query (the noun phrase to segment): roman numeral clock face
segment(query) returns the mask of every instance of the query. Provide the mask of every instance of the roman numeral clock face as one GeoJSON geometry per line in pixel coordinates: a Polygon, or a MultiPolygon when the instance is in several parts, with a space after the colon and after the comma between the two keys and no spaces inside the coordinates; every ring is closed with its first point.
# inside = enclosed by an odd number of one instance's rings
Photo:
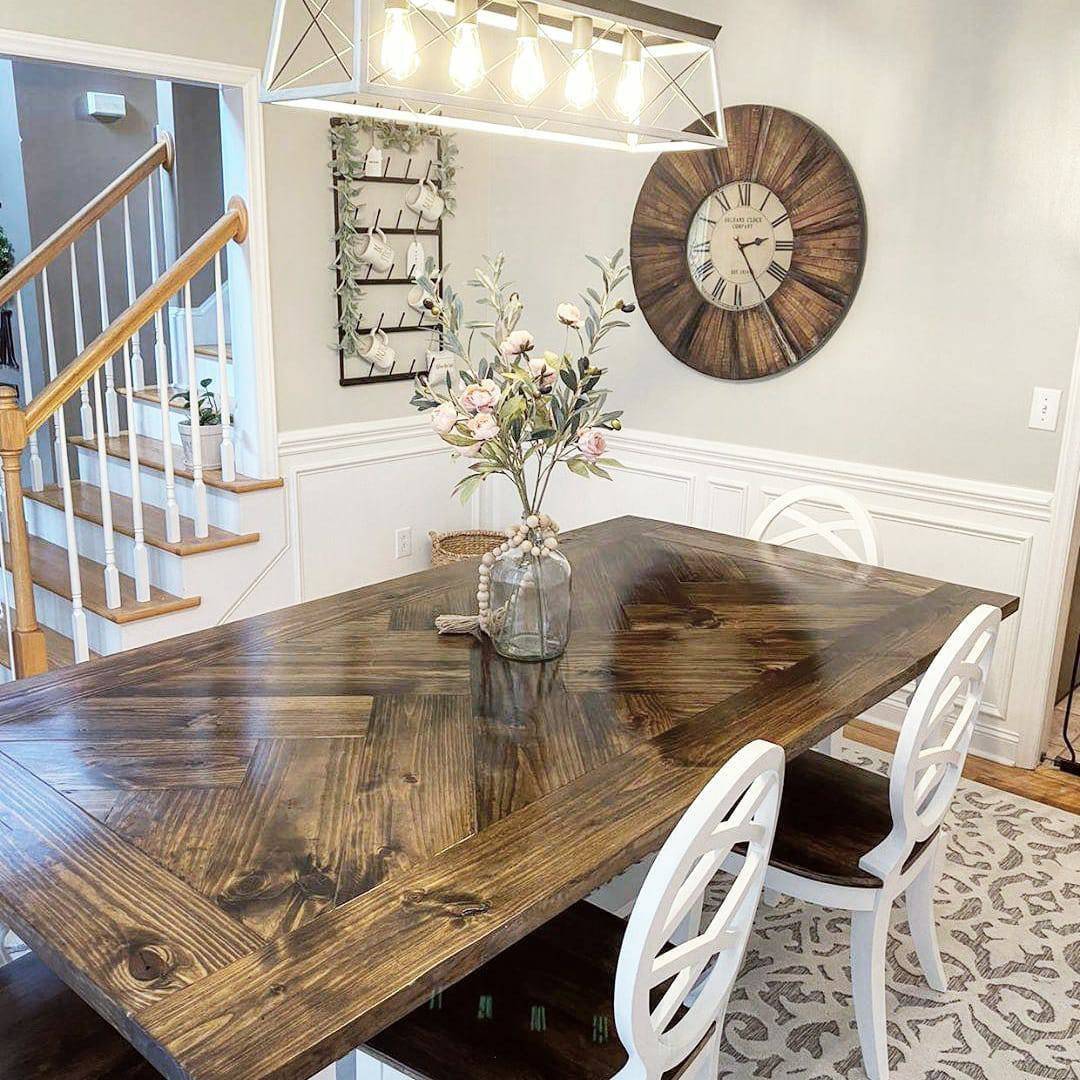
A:
{"type": "Polygon", "coordinates": [[[744,380],[779,374],[815,355],[840,325],[857,292],[866,255],[866,217],[859,186],[850,165],[826,133],[801,116],[769,105],[739,105],[723,110],[727,145],[723,149],[661,154],[649,170],[638,197],[630,232],[630,260],[636,297],[642,314],[660,343],[679,361],[705,374],[721,379],[744,380]]]}
{"type": "Polygon", "coordinates": [[[687,238],[687,256],[694,282],[704,298],[721,309],[740,311],[755,307],[766,301],[784,281],[790,269],[794,244],[790,215],[774,193],[759,183],[747,181],[731,183],[711,193],[694,215],[687,238]]]}

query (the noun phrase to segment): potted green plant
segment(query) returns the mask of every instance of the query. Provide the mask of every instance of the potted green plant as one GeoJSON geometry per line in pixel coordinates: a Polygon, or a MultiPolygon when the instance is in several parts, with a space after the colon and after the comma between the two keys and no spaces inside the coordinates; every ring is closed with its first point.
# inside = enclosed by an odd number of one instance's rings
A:
{"type": "MultiPolygon", "coordinates": [[[[205,468],[219,468],[221,464],[222,424],[222,414],[220,404],[216,396],[210,388],[213,382],[210,377],[200,381],[198,399],[201,457],[201,465],[205,468]]],[[[179,432],[185,465],[191,467],[194,463],[192,449],[192,428],[189,418],[179,424],[179,432]]],[[[178,404],[190,414],[190,394],[187,389],[173,395],[171,401],[178,404]]]]}

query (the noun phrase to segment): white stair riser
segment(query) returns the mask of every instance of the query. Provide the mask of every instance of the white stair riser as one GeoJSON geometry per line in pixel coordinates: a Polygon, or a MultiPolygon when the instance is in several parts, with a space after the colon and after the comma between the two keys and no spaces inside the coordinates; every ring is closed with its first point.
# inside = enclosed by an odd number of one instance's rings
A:
{"type": "MultiPolygon", "coordinates": [[[[125,633],[126,628],[85,609],[88,642],[90,650],[104,655],[132,647],[131,635],[125,633]]],[[[35,585],[34,589],[35,607],[38,622],[68,638],[72,637],[72,604],[69,600],[35,585]]],[[[168,622],[168,617],[143,621],[160,624],[155,636],[171,636],[165,628],[168,622]]],[[[10,589],[10,573],[8,585],[10,589]]]]}
{"type": "MultiPolygon", "coordinates": [[[[255,492],[243,496],[207,486],[208,523],[233,532],[244,532],[244,517],[252,521],[252,508],[246,501],[254,498],[255,492]]],[[[165,504],[165,490],[164,473],[143,466],[140,470],[141,484],[141,496],[143,504],[163,508],[165,504]]],[[[131,498],[131,478],[129,461],[110,457],[108,461],[108,474],[110,490],[115,494],[131,498]]],[[[176,498],[182,516],[195,517],[193,485],[192,481],[177,476],[175,482],[176,498]]],[[[79,448],[78,474],[85,482],[97,485],[99,480],[98,458],[97,453],[79,448]]]]}
{"type": "MultiPolygon", "coordinates": [[[[195,595],[190,589],[185,590],[184,558],[147,544],[150,583],[174,595],[180,596],[195,595]]],[[[30,533],[60,547],[66,547],[64,513],[57,508],[27,500],[27,525],[30,533]]],[[[80,555],[105,567],[104,530],[92,522],[76,517],[75,524],[77,543],[80,555]]],[[[117,567],[121,573],[134,577],[134,539],[114,530],[114,544],[117,567]]]]}

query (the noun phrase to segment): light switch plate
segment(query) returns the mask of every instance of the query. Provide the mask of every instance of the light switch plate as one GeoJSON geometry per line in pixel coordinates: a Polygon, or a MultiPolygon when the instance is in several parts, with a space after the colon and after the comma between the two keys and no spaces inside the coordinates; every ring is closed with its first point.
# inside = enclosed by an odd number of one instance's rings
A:
{"type": "Polygon", "coordinates": [[[1029,423],[1029,428],[1052,431],[1056,430],[1061,396],[1061,391],[1057,389],[1034,387],[1029,423]]]}

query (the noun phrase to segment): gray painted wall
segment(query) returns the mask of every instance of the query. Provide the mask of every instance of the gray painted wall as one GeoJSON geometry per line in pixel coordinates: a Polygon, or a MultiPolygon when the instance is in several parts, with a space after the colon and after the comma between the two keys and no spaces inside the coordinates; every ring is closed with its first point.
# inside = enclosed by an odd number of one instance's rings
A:
{"type": "MultiPolygon", "coordinates": [[[[1080,10],[1074,0],[1017,4],[1003,0],[872,0],[807,3],[802,0],[725,0],[722,79],[728,102],[768,102],[808,116],[834,137],[850,160],[863,188],[869,220],[868,260],[859,294],[848,317],[821,351],[798,369],[759,382],[727,383],[694,372],[670,356],[640,319],[608,355],[616,399],[629,425],[682,435],[1044,489],[1053,486],[1060,434],[1027,429],[1032,386],[1067,387],[1080,317],[1080,10]]],[[[580,278],[582,251],[608,253],[629,242],[629,222],[649,161],[514,140],[510,153],[496,158],[492,183],[504,196],[493,208],[492,234],[507,251],[529,307],[524,323],[541,327],[570,273],[580,278]]],[[[686,10],[716,18],[719,4],[699,2],[686,10]]]]}

